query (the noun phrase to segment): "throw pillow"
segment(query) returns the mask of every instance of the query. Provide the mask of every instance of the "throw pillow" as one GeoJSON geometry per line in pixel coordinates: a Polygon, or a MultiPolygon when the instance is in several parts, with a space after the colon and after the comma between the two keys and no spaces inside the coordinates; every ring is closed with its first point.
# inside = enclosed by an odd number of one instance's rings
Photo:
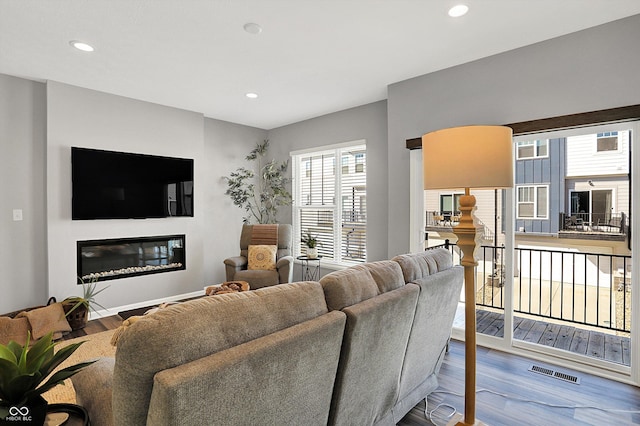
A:
{"type": "Polygon", "coordinates": [[[277,245],[249,245],[248,250],[248,270],[276,270],[276,263],[277,245]]]}
{"type": "Polygon", "coordinates": [[[24,345],[26,341],[28,330],[29,332],[29,322],[27,318],[18,318],[0,317],[0,344],[6,345],[10,340],[16,341],[19,345],[24,345]]]}
{"type": "Polygon", "coordinates": [[[28,318],[32,331],[31,331],[33,339],[38,339],[44,336],[51,331],[56,332],[68,332],[72,331],[70,326],[66,319],[64,310],[61,303],[53,303],[53,304],[43,307],[20,313],[17,317],[24,317],[28,318]]]}

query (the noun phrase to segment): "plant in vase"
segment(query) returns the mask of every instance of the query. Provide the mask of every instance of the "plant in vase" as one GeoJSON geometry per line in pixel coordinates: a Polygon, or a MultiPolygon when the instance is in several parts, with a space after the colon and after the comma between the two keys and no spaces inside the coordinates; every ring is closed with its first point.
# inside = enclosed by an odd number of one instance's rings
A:
{"type": "Polygon", "coordinates": [[[223,178],[227,183],[227,189],[225,193],[232,199],[233,204],[245,210],[249,214],[243,218],[243,222],[248,224],[254,221],[259,224],[277,223],[277,212],[280,207],[290,205],[292,201],[292,196],[287,187],[291,180],[286,175],[288,167],[288,161],[278,162],[274,159],[265,163],[263,159],[267,154],[269,143],[267,139],[261,143],[257,143],[255,148],[246,157],[246,161],[258,161],[255,171],[244,167],[240,167],[223,178]]]}
{"type": "Polygon", "coordinates": [[[98,303],[95,299],[97,295],[108,288],[109,286],[98,289],[97,284],[98,279],[94,278],[85,283],[83,279],[79,278],[83,287],[83,296],[74,296],[66,298],[61,302],[68,322],[73,330],[81,329],[86,325],[88,317],[88,313],[92,311],[96,312],[92,305],[96,305],[106,310],[103,306],[98,303]]]}
{"type": "Polygon", "coordinates": [[[72,376],[81,369],[96,361],[82,362],[50,374],[84,342],[74,343],[54,352],[55,343],[52,342],[52,332],[46,335],[29,348],[31,336],[29,331],[26,342],[24,347],[12,340],[6,345],[0,345],[0,425],[17,425],[24,424],[43,425],[46,415],[47,401],[43,399],[42,394],[72,376]]]}
{"type": "Polygon", "coordinates": [[[306,235],[302,237],[301,242],[306,245],[307,248],[306,253],[307,257],[314,259],[318,257],[317,247],[318,243],[317,237],[312,236],[309,232],[306,235]]]}

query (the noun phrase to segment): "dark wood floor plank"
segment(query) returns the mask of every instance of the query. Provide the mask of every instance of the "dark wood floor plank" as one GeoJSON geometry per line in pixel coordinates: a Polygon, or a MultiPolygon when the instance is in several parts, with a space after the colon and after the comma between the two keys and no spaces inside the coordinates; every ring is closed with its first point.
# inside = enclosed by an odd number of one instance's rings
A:
{"type": "Polygon", "coordinates": [[[546,346],[554,347],[557,339],[557,337],[560,331],[561,326],[556,324],[547,324],[543,333],[542,334],[538,343],[542,344],[546,346]]]}
{"type": "Polygon", "coordinates": [[[523,318],[514,330],[514,338],[519,340],[523,340],[528,333],[535,324],[535,321],[534,321],[530,319],[525,319],[523,318]]]}
{"type": "Polygon", "coordinates": [[[575,328],[570,326],[560,326],[558,330],[558,334],[555,340],[553,347],[564,350],[570,350],[572,340],[575,333],[575,328]]]}
{"type": "Polygon", "coordinates": [[[522,340],[527,342],[538,343],[542,337],[543,334],[547,327],[547,324],[540,322],[535,322],[535,323],[524,337],[522,340]]]}
{"type": "Polygon", "coordinates": [[[586,330],[581,330],[579,329],[575,331],[572,342],[571,341],[570,351],[577,354],[586,355],[587,353],[589,338],[589,332],[586,330]]]}
{"type": "Polygon", "coordinates": [[[622,343],[620,337],[612,335],[604,335],[604,359],[611,362],[619,363],[623,363],[623,356],[622,343]]]}
{"type": "Polygon", "coordinates": [[[604,335],[597,333],[590,333],[588,342],[587,353],[590,357],[604,359],[604,335]]]}

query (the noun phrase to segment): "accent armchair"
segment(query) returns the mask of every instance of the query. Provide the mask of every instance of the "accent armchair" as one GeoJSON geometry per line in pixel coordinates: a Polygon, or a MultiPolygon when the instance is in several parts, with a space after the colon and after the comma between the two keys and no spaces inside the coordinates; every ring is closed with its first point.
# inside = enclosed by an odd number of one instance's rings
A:
{"type": "Polygon", "coordinates": [[[240,256],[231,257],[224,260],[227,281],[245,281],[249,283],[251,289],[255,289],[278,284],[292,282],[294,260],[292,256],[292,228],[291,224],[267,225],[245,225],[242,230],[240,240],[240,256]],[[271,244],[277,245],[275,270],[257,269],[248,269],[249,245],[269,245],[271,244]],[[273,229],[277,226],[277,230],[273,229]]]}

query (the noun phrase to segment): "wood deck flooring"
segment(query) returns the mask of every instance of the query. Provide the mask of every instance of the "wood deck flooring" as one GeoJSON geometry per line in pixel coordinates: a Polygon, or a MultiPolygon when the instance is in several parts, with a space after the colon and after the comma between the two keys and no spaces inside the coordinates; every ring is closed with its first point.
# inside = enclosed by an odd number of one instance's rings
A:
{"type": "MultiPolygon", "coordinates": [[[[629,366],[631,357],[630,338],[625,336],[621,336],[595,331],[586,330],[567,325],[563,325],[514,316],[514,339],[540,344],[607,361],[629,366]]],[[[483,334],[500,337],[504,337],[504,315],[499,312],[477,309],[477,331],[483,334]]]]}

